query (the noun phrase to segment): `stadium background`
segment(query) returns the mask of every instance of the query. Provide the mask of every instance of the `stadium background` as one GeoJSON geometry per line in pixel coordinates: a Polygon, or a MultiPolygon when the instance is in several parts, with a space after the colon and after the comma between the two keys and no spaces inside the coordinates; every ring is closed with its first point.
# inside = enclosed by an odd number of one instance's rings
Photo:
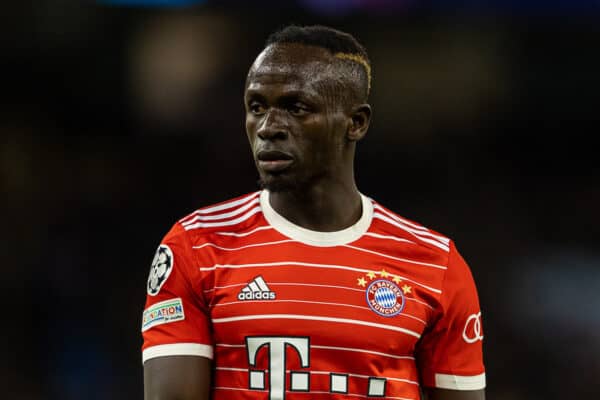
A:
{"type": "Polygon", "coordinates": [[[142,383],[140,322],[148,270],[156,246],[173,222],[195,208],[254,190],[256,177],[243,130],[243,82],[248,68],[269,32],[288,23],[327,23],[356,34],[370,51],[374,74],[372,97],[374,118],[369,134],[358,149],[357,178],[360,189],[394,210],[454,238],[470,264],[479,287],[484,319],[489,399],[511,400],[600,398],[600,175],[594,138],[598,134],[600,9],[598,1],[309,1],[271,2],[220,1],[184,8],[139,6],[143,1],[76,2],[64,0],[41,0],[30,6],[27,2],[3,3],[2,25],[0,153],[2,279],[0,290],[6,312],[2,320],[2,398],[19,400],[142,399],[142,383]]]}

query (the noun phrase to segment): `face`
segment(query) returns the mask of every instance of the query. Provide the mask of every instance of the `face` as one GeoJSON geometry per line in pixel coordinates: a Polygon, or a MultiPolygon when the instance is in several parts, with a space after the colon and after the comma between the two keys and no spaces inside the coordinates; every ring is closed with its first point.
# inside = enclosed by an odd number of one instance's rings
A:
{"type": "Polygon", "coordinates": [[[295,44],[278,44],[267,48],[258,57],[252,67],[247,78],[245,94],[246,120],[246,130],[263,187],[271,191],[301,190],[335,178],[347,168],[348,144],[345,134],[350,120],[333,88],[332,81],[335,77],[328,58],[329,54],[323,49],[295,44]]]}

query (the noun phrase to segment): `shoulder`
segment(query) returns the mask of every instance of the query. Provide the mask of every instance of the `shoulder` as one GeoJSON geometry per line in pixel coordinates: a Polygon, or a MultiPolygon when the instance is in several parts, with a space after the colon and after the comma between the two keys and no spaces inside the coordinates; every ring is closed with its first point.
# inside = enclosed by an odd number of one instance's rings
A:
{"type": "Polygon", "coordinates": [[[435,252],[441,252],[447,255],[450,250],[452,242],[450,238],[439,232],[411,219],[404,217],[385,207],[376,201],[371,199],[373,206],[373,219],[378,228],[386,233],[412,242],[435,252]]]}
{"type": "Polygon", "coordinates": [[[260,205],[260,191],[255,191],[220,202],[202,207],[186,215],[175,223],[172,228],[170,234],[179,236],[182,235],[192,237],[206,236],[212,233],[221,231],[234,232],[244,230],[256,222],[256,216],[262,211],[260,205]]]}

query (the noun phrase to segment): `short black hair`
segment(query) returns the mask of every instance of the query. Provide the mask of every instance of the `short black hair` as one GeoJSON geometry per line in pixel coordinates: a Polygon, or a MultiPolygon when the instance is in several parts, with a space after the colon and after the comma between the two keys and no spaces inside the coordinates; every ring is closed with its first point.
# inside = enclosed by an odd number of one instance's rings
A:
{"type": "Polygon", "coordinates": [[[271,34],[266,41],[265,47],[275,43],[297,43],[315,46],[327,49],[333,54],[342,53],[356,54],[362,56],[368,61],[368,55],[364,46],[358,42],[356,38],[350,34],[327,26],[321,25],[302,26],[298,25],[289,25],[271,34]]]}
{"type": "Polygon", "coordinates": [[[269,35],[265,44],[265,48],[271,45],[282,43],[294,43],[319,47],[328,50],[332,56],[359,66],[361,79],[361,85],[364,89],[364,101],[369,95],[371,84],[371,64],[365,47],[352,35],[346,32],[330,27],[322,25],[313,25],[303,26],[291,24],[269,35]]]}

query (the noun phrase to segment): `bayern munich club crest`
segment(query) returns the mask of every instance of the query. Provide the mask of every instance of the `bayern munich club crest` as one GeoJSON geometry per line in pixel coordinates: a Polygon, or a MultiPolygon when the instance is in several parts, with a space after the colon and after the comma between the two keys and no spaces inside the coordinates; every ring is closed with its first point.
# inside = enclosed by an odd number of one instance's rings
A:
{"type": "Polygon", "coordinates": [[[393,282],[386,279],[379,279],[371,282],[366,291],[366,301],[370,308],[376,313],[385,317],[392,317],[398,315],[404,309],[405,303],[405,298],[402,290],[393,282]]]}

